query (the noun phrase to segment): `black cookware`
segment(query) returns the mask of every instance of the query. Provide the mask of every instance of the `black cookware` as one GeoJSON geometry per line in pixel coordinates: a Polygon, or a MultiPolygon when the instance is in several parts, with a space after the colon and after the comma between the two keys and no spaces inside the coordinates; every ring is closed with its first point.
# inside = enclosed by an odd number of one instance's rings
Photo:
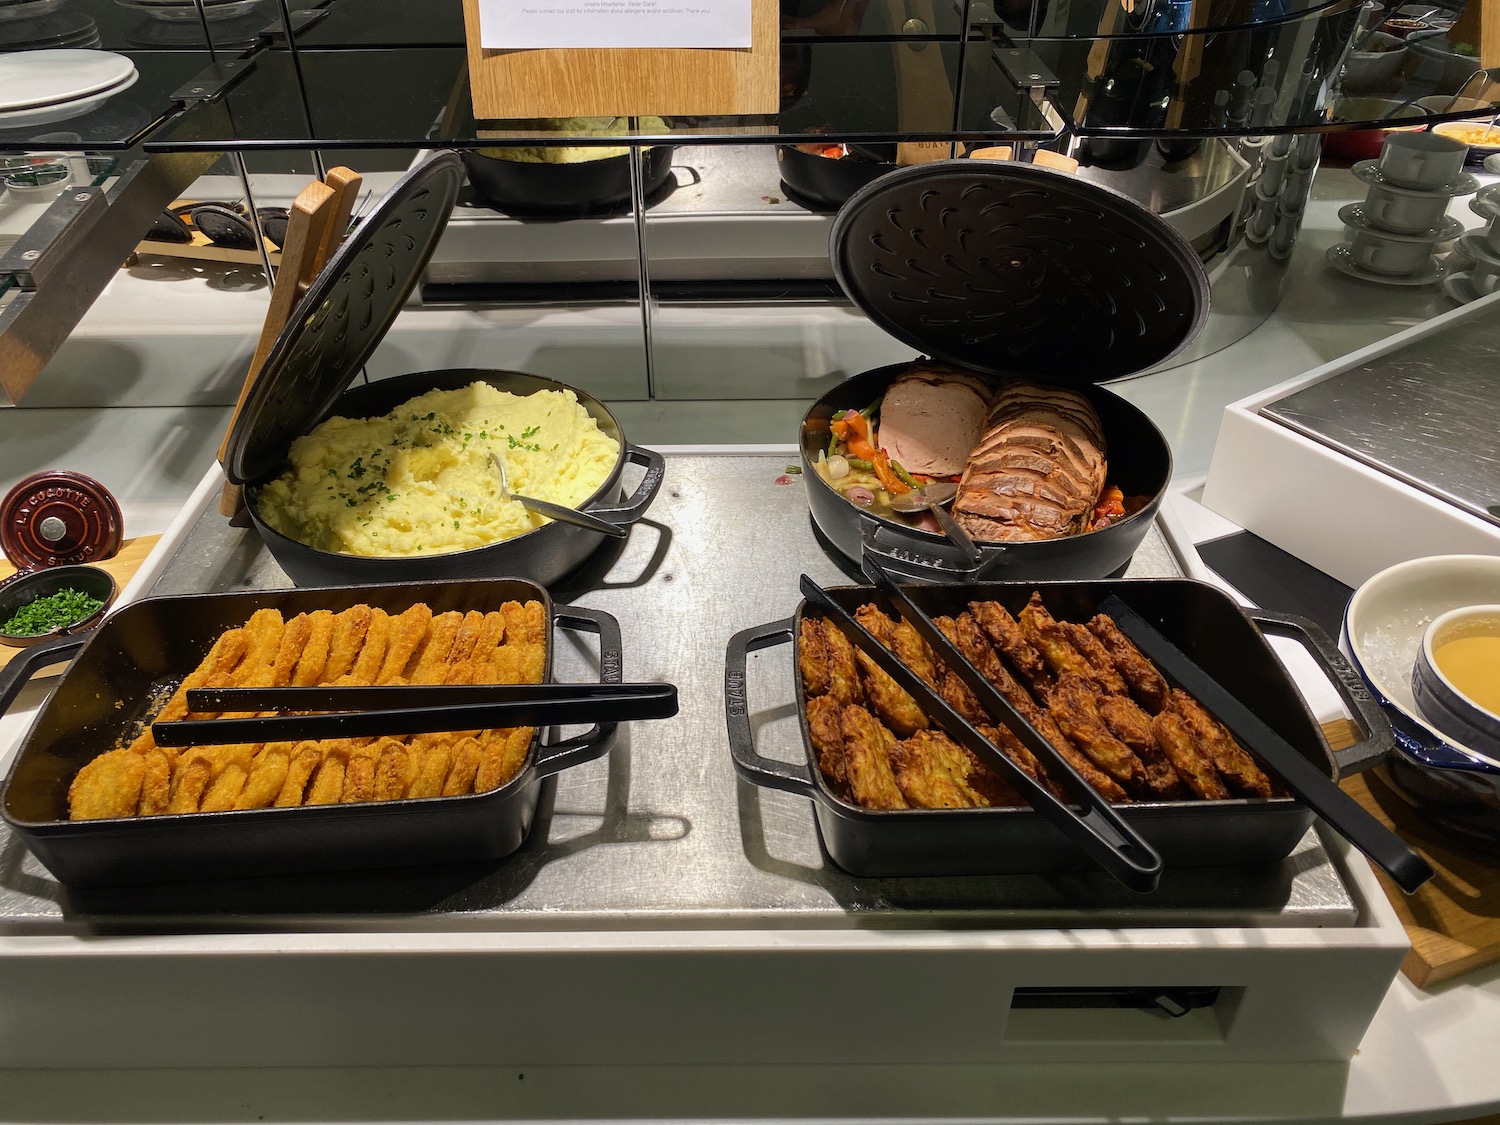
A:
{"type": "Polygon", "coordinates": [[[777,148],[778,171],[784,186],[798,201],[815,208],[836,211],[859,189],[896,168],[894,146],[866,146],[837,159],[807,151],[801,145],[782,145],[777,148]]]}
{"type": "Polygon", "coordinates": [[[828,447],[832,414],[874,402],[906,365],[884,367],[858,375],[823,395],[804,416],[799,442],[812,515],[820,530],[852,560],[873,548],[892,573],[928,581],[963,581],[977,578],[1100,578],[1123,568],[1149,529],[1171,475],[1171,451],[1157,427],[1138,409],[1095,383],[1143,371],[1173,356],[1195,336],[1207,317],[1208,286],[1201,262],[1188,244],[1165,222],[1124,195],[1077,177],[1011,161],[947,161],[900,169],[857,193],[839,213],[830,239],[835,274],[855,304],[894,337],[944,362],[997,381],[1006,377],[1070,385],[1087,396],[1099,412],[1108,448],[1109,482],[1146,501],[1140,511],[1100,531],[1049,541],[982,544],[986,557],[976,566],[960,556],[944,537],[901,520],[865,511],[842,497],[816,470],[817,455],[828,447]]]}
{"type": "MultiPolygon", "coordinates": [[[[260,485],[279,470],[279,466],[244,489],[251,519],[278,565],[299,585],[408,581],[514,574],[550,585],[587,559],[610,536],[584,527],[551,521],[521,535],[500,542],[438,555],[398,557],[365,557],[317,549],[283,535],[262,520],[256,508],[260,485]]],[[[426,391],[459,389],[478,381],[518,395],[543,390],[570,390],[597,422],[601,431],[619,443],[620,455],[608,478],[580,508],[618,526],[629,526],[643,517],[663,481],[664,461],[660,454],[628,443],[609,408],[593,396],[549,379],[520,373],[474,369],[452,369],[399,376],[358,387],[339,397],[327,414],[353,418],[378,417],[426,391]],[[627,463],[645,467],[645,475],[628,498],[621,501],[621,480],[627,463]]]]}
{"type": "MultiPolygon", "coordinates": [[[[573,218],[608,213],[631,200],[630,154],[570,163],[546,163],[509,160],[466,150],[462,157],[471,184],[479,198],[509,215],[520,217],[573,218]]],[[[643,193],[647,197],[662,188],[670,174],[673,145],[653,145],[642,152],[643,193]]]]}
{"type": "MultiPolygon", "coordinates": [[[[621,652],[619,625],[608,613],[553,605],[542,586],[518,578],[163,597],[134,602],[107,618],[95,632],[27,650],[0,670],[0,713],[11,704],[34,670],[78,652],[21,743],[0,797],[0,813],[54,877],[78,887],[500,859],[521,846],[533,819],[541,779],[607,753],[615,727],[598,725],[581,734],[545,745],[535,736],[522,769],[507,784],[483,794],[395,801],[76,821],[67,820],[67,789],[80,767],[134,732],[156,702],[201,661],[222,631],[242,625],[260,607],[277,607],[286,616],[322,608],[337,612],[361,602],[396,614],[421,600],[438,612],[498,609],[505,601],[540,601],[555,627],[599,633],[603,681],[620,682],[621,652]]],[[[550,680],[554,647],[549,636],[545,677],[550,680]]]]}
{"type": "MultiPolygon", "coordinates": [[[[316,549],[277,534],[254,511],[260,486],[282,472],[291,442],[328,416],[364,417],[379,415],[430,389],[455,389],[480,380],[516,393],[571,389],[550,379],[520,373],[466,369],[413,373],[345,391],[399,313],[435,249],[464,177],[458,155],[441,151],[408,173],[376,206],[325,267],[298,304],[246,398],[225,446],[224,470],[231,481],[244,485],[247,507],[269,550],[295,583],[314,584],[408,581],[513,574],[545,583],[554,582],[593,552],[607,536],[589,529],[552,522],[513,539],[465,551],[401,558],[367,558],[316,549]]],[[[660,487],[665,464],[659,455],[626,442],[614,417],[597,399],[574,389],[579,401],[620,444],[621,454],[607,482],[586,504],[592,513],[622,526],[640,520],[660,487]],[[626,462],[644,465],[646,475],[622,505],[620,480],[626,462]]]]}
{"type": "MultiPolygon", "coordinates": [[[[1035,590],[1058,620],[1088,621],[1108,595],[1117,593],[1203,669],[1235,692],[1240,701],[1329,779],[1374,764],[1391,746],[1389,726],[1367,693],[1346,686],[1359,681],[1330,638],[1307,619],[1243,609],[1213,585],[1182,579],[1122,579],[1081,582],[908,586],[906,591],[928,615],[957,614],[972,600],[997,600],[1017,614],[1035,590]],[[1334,755],[1299,692],[1261,631],[1298,635],[1327,671],[1362,727],[1364,739],[1334,755]]],[[[794,762],[766,756],[756,746],[746,688],[748,654],[794,640],[809,606],[803,602],[792,618],[740,631],[729,642],[726,667],[726,713],[734,767],[748,782],[811,797],[823,845],[837,866],[859,876],[894,876],[1019,873],[1085,868],[1089,861],[1051,824],[1031,808],[871,811],[848,804],[832,791],[819,773],[807,728],[804,699],[794,661],[792,680],[804,746],[794,762]]],[[[1116,807],[1123,819],[1160,853],[1166,867],[1210,867],[1268,863],[1287,857],[1313,822],[1313,812],[1294,798],[1234,798],[1222,801],[1142,802],[1116,807]]],[[[846,610],[879,600],[875,588],[862,586],[828,590],[846,610]]]]}

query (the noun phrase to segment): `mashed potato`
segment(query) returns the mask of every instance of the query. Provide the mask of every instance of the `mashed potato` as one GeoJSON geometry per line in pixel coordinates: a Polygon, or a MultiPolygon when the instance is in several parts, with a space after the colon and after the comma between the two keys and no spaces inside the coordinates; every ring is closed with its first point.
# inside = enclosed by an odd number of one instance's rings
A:
{"type": "MultiPolygon", "coordinates": [[[[628,154],[629,146],[537,146],[501,147],[478,149],[479,155],[493,158],[526,163],[581,163],[607,159],[628,154]]],[[[556,119],[545,119],[541,124],[550,132],[575,135],[623,136],[628,132],[629,120],[624,117],[573,117],[556,119]]],[[[639,119],[641,132],[665,133],[670,128],[662,117],[646,116],[639,119]]]]}
{"type": "Polygon", "coordinates": [[[465,550],[514,537],[550,521],[501,496],[491,453],[504,459],[509,486],[515,492],[577,508],[605,483],[619,461],[619,443],[602,432],[571,391],[541,391],[519,397],[479,381],[459,390],[430,392],[408,401],[383,417],[364,419],[332,417],[292,443],[289,470],[265,487],[257,499],[257,512],[268,525],[292,539],[323,550],[363,556],[404,556],[465,550]]]}

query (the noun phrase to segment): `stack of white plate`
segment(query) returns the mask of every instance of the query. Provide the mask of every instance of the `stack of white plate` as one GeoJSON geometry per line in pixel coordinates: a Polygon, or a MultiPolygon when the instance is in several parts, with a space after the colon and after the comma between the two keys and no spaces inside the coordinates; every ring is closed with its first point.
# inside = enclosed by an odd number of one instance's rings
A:
{"type": "Polygon", "coordinates": [[[49,49],[0,54],[0,129],[11,130],[33,127],[76,118],[103,105],[111,97],[133,85],[139,76],[130,58],[110,52],[76,49],[49,49]]]}
{"type": "Polygon", "coordinates": [[[211,21],[228,19],[245,14],[259,4],[261,0],[115,0],[122,6],[144,14],[152,18],[167,21],[199,20],[199,4],[201,1],[204,17],[211,21]]]}
{"type": "Polygon", "coordinates": [[[65,12],[31,19],[11,20],[0,20],[0,52],[65,48],[98,48],[102,38],[94,18],[82,14],[65,12]]]}

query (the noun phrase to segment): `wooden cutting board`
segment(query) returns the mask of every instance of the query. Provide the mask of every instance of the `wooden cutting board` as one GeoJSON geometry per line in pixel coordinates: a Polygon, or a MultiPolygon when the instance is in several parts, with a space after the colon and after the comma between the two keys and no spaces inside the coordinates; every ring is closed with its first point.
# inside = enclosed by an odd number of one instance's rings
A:
{"type": "MultiPolygon", "coordinates": [[[[1343,779],[1341,788],[1423,855],[1434,867],[1437,875],[1413,895],[1405,895],[1377,869],[1377,874],[1413,945],[1402,965],[1402,972],[1419,988],[1433,985],[1500,961],[1500,859],[1450,848],[1442,840],[1442,830],[1421,817],[1376,774],[1370,773],[1343,779]]],[[[1333,747],[1351,744],[1334,723],[1324,727],[1333,747]]]]}
{"type": "MultiPolygon", "coordinates": [[[[125,540],[119,552],[110,559],[96,565],[112,574],[122,591],[160,539],[160,535],[148,535],[125,540]]],[[[0,667],[6,665],[12,657],[26,650],[0,644],[0,667]]],[[[15,574],[15,568],[7,561],[0,557],[0,580],[15,574]]]]}

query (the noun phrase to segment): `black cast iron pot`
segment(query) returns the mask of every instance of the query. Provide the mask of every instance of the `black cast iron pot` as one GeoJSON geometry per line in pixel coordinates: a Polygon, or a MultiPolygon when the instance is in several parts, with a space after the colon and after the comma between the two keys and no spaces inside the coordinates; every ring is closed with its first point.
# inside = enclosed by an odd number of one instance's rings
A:
{"type": "MultiPolygon", "coordinates": [[[[894,146],[876,146],[892,150],[888,161],[875,160],[857,153],[840,159],[835,159],[807,152],[794,145],[782,145],[777,148],[778,168],[783,184],[801,202],[835,212],[858,190],[883,175],[896,169],[894,146]]],[[[878,153],[866,149],[872,157],[878,153]]]]}
{"type": "MultiPolygon", "coordinates": [[[[515,575],[546,585],[553,583],[586,560],[609,537],[599,532],[553,521],[508,540],[456,552],[404,557],[364,557],[316,549],[283,535],[264,522],[256,510],[260,487],[280,472],[246,486],[245,499],[253,523],[274,558],[295,584],[306,586],[390,582],[418,582],[439,579],[515,575]]],[[[326,415],[359,418],[382,416],[402,403],[434,389],[455,390],[481,380],[502,391],[523,395],[544,390],[573,392],[582,406],[595,418],[601,431],[619,443],[620,455],[607,480],[580,508],[619,526],[629,526],[643,517],[663,482],[664,460],[660,454],[627,443],[613,414],[594,396],[550,379],[522,373],[477,369],[447,369],[405,375],[357,387],[338,398],[326,415]],[[621,502],[621,478],[627,462],[643,466],[647,471],[635,491],[621,502]]]]}
{"type": "MultiPolygon", "coordinates": [[[[629,154],[595,160],[565,163],[516,162],[467,150],[461,154],[472,188],[482,200],[512,216],[565,218],[586,216],[610,211],[631,200],[629,154]]],[[[673,145],[654,145],[644,150],[642,161],[643,189],[647,197],[662,187],[670,174],[673,145]]]]}
{"type": "Polygon", "coordinates": [[[976,567],[942,533],[920,529],[911,521],[872,514],[839,494],[816,469],[817,456],[828,448],[832,415],[869,405],[910,365],[898,364],[863,372],[829,391],[814,404],[803,419],[799,445],[811,515],[820,530],[845,555],[858,564],[866,551],[873,551],[890,573],[920,582],[970,582],[982,577],[997,580],[1041,580],[1103,578],[1125,567],[1152,525],[1171,477],[1171,449],[1155,424],[1138,408],[1101,387],[1073,387],[1088,398],[1100,416],[1107,444],[1108,483],[1118,485],[1127,497],[1149,497],[1141,509],[1104,529],[1068,537],[1031,542],[979,543],[985,557],[976,567]]]}
{"type": "MultiPolygon", "coordinates": [[[[323,609],[339,612],[361,602],[394,614],[423,601],[436,612],[497,610],[505,601],[540,601],[554,627],[598,633],[602,679],[618,683],[622,657],[618,622],[607,613],[554,605],[542,587],[522,579],[489,580],[192,595],[145,599],[120,609],[89,634],[57,639],[19,654],[0,673],[0,714],[8,708],[36,670],[76,655],[22,740],[0,796],[0,814],[58,881],[73,886],[101,886],[495,860],[514,852],[526,838],[538,804],[540,779],[608,752],[616,726],[604,723],[574,737],[545,744],[535,735],[519,773],[495,790],[461,796],[75,821],[67,820],[69,784],[82,766],[136,732],[137,724],[203,659],[222,632],[242,625],[260,608],[277,608],[286,616],[323,609]]],[[[555,646],[549,629],[544,678],[550,681],[555,646]]]]}
{"type": "MultiPolygon", "coordinates": [[[[1115,594],[1148,620],[1323,773],[1332,778],[1367,768],[1390,750],[1391,728],[1333,642],[1314,622],[1298,617],[1243,609],[1226,594],[1209,584],[1183,579],[1122,579],[1089,582],[995,583],[922,587],[908,592],[928,614],[959,614],[971,600],[996,600],[1018,614],[1035,590],[1058,620],[1088,621],[1108,595],[1115,594]],[[1325,669],[1362,728],[1363,740],[1335,753],[1262,632],[1296,635],[1325,669]]],[[[748,654],[796,640],[807,606],[804,602],[792,618],[743,630],[732,638],[727,648],[725,694],[729,744],[736,772],[749,783],[811,798],[822,843],[834,863],[854,875],[880,877],[1029,873],[1086,868],[1091,861],[1058,830],[1031,807],[873,811],[852,805],[834,793],[821,774],[807,725],[804,693],[795,670],[792,679],[805,755],[795,762],[762,754],[757,747],[746,690],[748,654]]],[[[1287,857],[1315,820],[1312,811],[1295,798],[1235,798],[1216,801],[1141,801],[1117,806],[1122,817],[1160,853],[1168,868],[1213,867],[1272,863],[1287,857]]],[[[860,585],[826,591],[847,611],[881,600],[875,588],[860,585]]]]}

